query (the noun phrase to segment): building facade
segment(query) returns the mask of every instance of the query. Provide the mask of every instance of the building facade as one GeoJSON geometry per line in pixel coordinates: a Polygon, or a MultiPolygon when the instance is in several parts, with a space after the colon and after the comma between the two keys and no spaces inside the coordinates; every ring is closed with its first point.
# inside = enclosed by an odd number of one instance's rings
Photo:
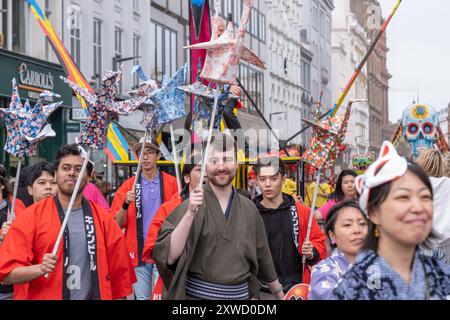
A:
{"type": "MultiPolygon", "coordinates": [[[[302,86],[304,90],[301,97],[303,118],[311,120],[315,112],[315,106],[319,100],[321,93],[323,93],[322,106],[323,111],[330,109],[335,98],[336,97],[332,97],[331,86],[331,40],[332,18],[332,12],[334,8],[334,1],[330,0],[301,0],[301,12],[300,16],[301,30],[301,72],[302,86]]],[[[302,143],[306,145],[311,137],[311,130],[307,130],[302,136],[302,143]]]]}
{"type": "MultiPolygon", "coordinates": [[[[41,160],[53,160],[59,147],[67,142],[67,136],[70,131],[79,130],[78,126],[68,123],[70,110],[72,106],[72,92],[59,78],[66,74],[52,53],[49,44],[45,42],[42,32],[37,35],[36,29],[40,30],[39,26],[32,23],[35,19],[25,1],[18,1],[6,0],[0,2],[0,67],[2,71],[0,75],[0,107],[8,107],[10,100],[12,87],[11,82],[14,77],[17,82],[20,96],[23,103],[27,98],[32,106],[36,102],[41,92],[45,90],[56,92],[60,95],[63,102],[62,106],[52,114],[49,121],[57,134],[55,138],[49,138],[40,143],[36,156],[31,159],[25,159],[25,165],[41,160]]],[[[3,146],[6,140],[6,132],[3,121],[0,121],[0,161],[10,170],[10,174],[14,173],[18,160],[5,153],[3,146]]],[[[60,21],[61,6],[55,7],[51,13],[50,1],[41,1],[42,5],[55,21],[60,21]]],[[[50,98],[45,101],[50,103],[56,100],[50,98]]],[[[54,4],[61,3],[55,0],[54,4]]]]}
{"type": "MultiPolygon", "coordinates": [[[[268,65],[269,75],[268,79],[269,95],[268,99],[269,103],[267,112],[271,125],[279,131],[280,139],[285,140],[297,132],[301,126],[301,95],[302,91],[301,82],[301,45],[300,41],[301,21],[301,5],[300,1],[291,0],[282,2],[271,0],[265,0],[268,10],[271,14],[268,17],[268,46],[269,54],[268,65]]],[[[301,136],[289,142],[299,144],[301,141],[301,136]]]]}
{"type": "MultiPolygon", "coordinates": [[[[269,101],[270,88],[269,85],[269,70],[263,70],[249,64],[241,60],[239,68],[238,78],[256,105],[259,110],[269,122],[271,111],[271,105],[269,101]]],[[[266,13],[268,12],[268,6],[265,0],[254,0],[253,6],[244,41],[244,45],[251,50],[266,63],[267,67],[270,63],[270,58],[268,48],[268,26],[266,13]]],[[[252,132],[257,134],[252,134],[248,137],[252,153],[258,147],[262,152],[271,145],[267,127],[246,95],[242,91],[241,98],[244,108],[239,110],[238,117],[244,132],[252,132]]],[[[219,16],[227,21],[230,14],[233,19],[235,34],[237,31],[242,13],[243,0],[221,0],[219,8],[219,16]]],[[[211,15],[214,15],[216,0],[209,0],[211,11],[211,15]]]]}
{"type": "MultiPolygon", "coordinates": [[[[343,0],[335,3],[335,9],[333,13],[332,52],[332,94],[337,97],[341,94],[351,77],[363,58],[368,46],[368,37],[364,29],[352,13],[349,0],[343,0]]],[[[355,100],[353,104],[345,141],[347,148],[342,158],[343,166],[350,164],[350,158],[352,155],[364,153],[369,143],[369,106],[367,102],[368,93],[367,68],[365,65],[342,104],[338,114],[343,114],[350,100],[355,100]]]]}
{"type": "Polygon", "coordinates": [[[438,111],[439,119],[439,124],[443,134],[448,144],[450,140],[450,102],[448,106],[448,107],[438,111]]]}

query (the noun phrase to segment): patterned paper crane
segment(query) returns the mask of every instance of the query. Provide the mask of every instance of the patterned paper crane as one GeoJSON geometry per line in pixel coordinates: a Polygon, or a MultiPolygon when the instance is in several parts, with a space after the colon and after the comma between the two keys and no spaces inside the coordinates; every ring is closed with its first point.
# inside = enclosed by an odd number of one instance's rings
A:
{"type": "Polygon", "coordinates": [[[86,100],[88,104],[88,111],[89,115],[84,130],[81,135],[79,143],[101,150],[105,149],[107,140],[107,133],[108,127],[113,121],[118,120],[119,115],[128,115],[144,104],[147,99],[147,96],[127,100],[119,102],[115,102],[115,95],[117,91],[117,83],[121,80],[122,68],[118,71],[109,71],[105,72],[102,82],[102,86],[97,94],[92,93],[73,82],[61,76],[63,81],[71,87],[75,92],[86,100]]]}
{"type": "MultiPolygon", "coordinates": [[[[234,22],[230,21],[224,33],[219,36],[216,23],[213,27],[213,33],[210,41],[185,47],[188,49],[206,49],[207,53],[205,63],[201,75],[202,79],[219,84],[228,84],[232,85],[236,84],[236,79],[241,58],[246,61],[261,68],[265,68],[264,63],[251,51],[243,46],[244,39],[246,32],[246,27],[248,23],[253,3],[253,0],[245,0],[244,2],[242,15],[237,36],[238,37],[234,38],[233,23],[234,22]]],[[[218,13],[216,9],[216,21],[218,21],[218,13]]]]}
{"type": "Polygon", "coordinates": [[[56,135],[47,120],[51,115],[63,102],[53,103],[46,106],[44,102],[45,98],[50,96],[59,98],[60,96],[45,90],[40,96],[33,108],[28,100],[22,104],[18,90],[17,82],[14,78],[12,81],[12,91],[11,102],[8,109],[0,108],[0,118],[4,118],[7,132],[7,139],[5,145],[5,151],[17,158],[22,159],[26,157],[32,157],[36,155],[38,143],[48,137],[53,137],[56,135]]]}

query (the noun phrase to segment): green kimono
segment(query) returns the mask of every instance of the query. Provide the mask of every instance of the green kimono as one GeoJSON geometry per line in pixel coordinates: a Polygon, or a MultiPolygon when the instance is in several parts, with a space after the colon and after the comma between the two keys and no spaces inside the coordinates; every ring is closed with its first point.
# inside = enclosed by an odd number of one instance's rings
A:
{"type": "Polygon", "coordinates": [[[167,217],[159,232],[153,253],[153,257],[164,285],[163,299],[178,300],[186,300],[186,277],[188,273],[198,279],[214,283],[228,285],[235,285],[248,281],[250,295],[258,290],[259,282],[268,283],[275,281],[277,276],[268,244],[262,219],[255,205],[248,199],[236,193],[233,198],[230,215],[227,222],[218,200],[209,185],[204,189],[204,201],[192,224],[183,252],[175,265],[168,267],[167,262],[172,233],[188,209],[188,200],[184,202],[167,217]]]}

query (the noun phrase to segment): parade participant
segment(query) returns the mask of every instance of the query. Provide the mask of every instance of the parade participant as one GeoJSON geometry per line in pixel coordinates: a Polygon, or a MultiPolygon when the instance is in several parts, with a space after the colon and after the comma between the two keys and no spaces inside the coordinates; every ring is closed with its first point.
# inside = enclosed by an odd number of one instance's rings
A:
{"type": "Polygon", "coordinates": [[[25,207],[25,208],[30,206],[34,204],[35,203],[33,197],[29,194],[28,189],[28,182],[30,174],[30,170],[31,171],[33,166],[27,166],[23,168],[22,169],[20,173],[19,184],[17,194],[17,199],[20,199],[23,203],[25,207]]]}
{"type": "Polygon", "coordinates": [[[438,149],[430,149],[428,150],[422,151],[418,159],[418,165],[420,165],[428,175],[432,184],[434,197],[433,206],[433,230],[437,237],[431,240],[431,248],[425,248],[424,246],[422,253],[438,258],[450,264],[450,218],[448,214],[448,210],[450,203],[450,179],[445,177],[446,165],[444,157],[438,149]]]}
{"type": "MultiPolygon", "coordinates": [[[[6,178],[0,175],[0,224],[2,227],[0,235],[0,248],[11,224],[7,222],[7,219],[11,204],[10,203],[9,197],[8,184],[6,178]]],[[[13,286],[1,285],[0,283],[0,300],[9,300],[13,299],[13,286]]]]}
{"type": "MultiPolygon", "coordinates": [[[[311,229],[310,241],[305,241],[310,213],[309,208],[295,201],[293,197],[281,191],[286,178],[286,170],[283,161],[277,157],[270,157],[263,160],[259,159],[254,169],[256,173],[258,184],[263,194],[256,198],[255,202],[263,220],[269,245],[278,277],[286,294],[294,286],[301,283],[310,283],[310,268],[326,257],[326,251],[325,236],[314,220],[311,229]],[[302,265],[302,255],[307,257],[306,262],[307,266],[302,265]]],[[[262,291],[262,296],[268,292],[267,287],[263,286],[262,291]]]]}
{"type": "Polygon", "coordinates": [[[321,177],[318,193],[316,203],[316,207],[320,208],[326,204],[328,200],[328,198],[331,193],[331,188],[330,184],[329,184],[325,174],[322,174],[321,177]]]}
{"type": "MultiPolygon", "coordinates": [[[[55,179],[55,170],[53,165],[46,162],[39,162],[32,166],[23,169],[21,175],[21,181],[24,174],[25,178],[25,185],[27,192],[32,199],[33,203],[36,203],[46,198],[55,196],[57,193],[57,185],[55,179]]],[[[22,284],[20,285],[14,285],[14,300],[20,300],[27,296],[27,292],[28,284],[22,284]]],[[[11,221],[10,221],[3,224],[2,231],[5,237],[12,223],[11,221]]]]}
{"type": "Polygon", "coordinates": [[[314,178],[312,174],[308,174],[306,178],[305,198],[305,205],[306,205],[310,208],[313,200],[313,197],[315,186],[314,178]]]}
{"type": "MultiPolygon", "coordinates": [[[[200,162],[195,165],[195,157],[193,154],[189,161],[184,165],[182,173],[183,181],[182,179],[183,189],[180,195],[176,194],[173,199],[163,204],[156,213],[150,225],[144,248],[143,249],[142,260],[148,263],[154,263],[152,256],[153,251],[159,230],[167,217],[184,201],[188,199],[190,194],[199,184],[201,172],[201,158],[199,158],[200,162]]],[[[158,274],[157,272],[152,275],[152,288],[156,289],[156,281],[162,281],[158,278],[158,274]]],[[[154,289],[152,296],[156,295],[154,289]]],[[[205,177],[205,182],[207,182],[207,177],[205,177]]],[[[158,293],[162,295],[162,292],[158,293]]]]}
{"type": "Polygon", "coordinates": [[[248,172],[248,177],[247,186],[248,184],[247,190],[251,196],[251,198],[252,200],[259,196],[261,192],[257,184],[256,177],[256,175],[253,170],[248,172]]]}
{"type": "Polygon", "coordinates": [[[139,159],[141,152],[145,152],[142,163],[142,173],[137,177],[138,181],[135,192],[132,192],[136,177],[129,178],[117,191],[112,204],[111,211],[114,215],[120,227],[124,229],[130,255],[133,261],[138,280],[134,287],[134,295],[137,300],[149,300],[152,289],[151,284],[152,274],[157,272],[155,265],[146,263],[142,260],[142,253],[144,245],[148,232],[150,224],[156,212],[162,204],[170,200],[178,191],[176,178],[157,169],[157,162],[160,158],[161,153],[158,145],[149,140],[145,142],[145,150],[141,150],[145,139],[141,139],[133,148],[139,159]]]}
{"type": "MultiPolygon", "coordinates": [[[[201,158],[197,159],[199,163],[195,164],[195,155],[191,155],[191,160],[186,163],[183,168],[182,175],[183,191],[182,189],[181,195],[176,194],[173,199],[163,204],[156,213],[150,225],[143,252],[142,259],[147,262],[154,263],[152,258],[151,258],[159,230],[165,220],[182,202],[187,200],[192,192],[198,185],[200,181],[201,169],[201,158]]],[[[207,177],[205,177],[205,182],[208,182],[207,177]]]]}
{"type": "Polygon", "coordinates": [[[347,199],[337,204],[331,208],[326,219],[326,232],[334,251],[332,256],[318,263],[313,269],[311,276],[311,289],[307,299],[311,300],[329,300],[341,277],[349,270],[355,259],[358,253],[363,246],[368,233],[368,221],[363,212],[362,212],[356,199],[347,199]]]}
{"type": "Polygon", "coordinates": [[[283,289],[277,277],[265,234],[263,221],[253,202],[234,191],[232,183],[237,171],[237,148],[233,137],[225,134],[217,133],[212,137],[209,153],[210,159],[206,165],[206,171],[209,181],[204,189],[199,185],[190,195],[189,199],[181,204],[165,221],[159,232],[153,255],[165,287],[163,299],[221,299],[246,300],[258,293],[252,290],[252,279],[257,277],[259,281],[266,283],[279,300],[283,298],[283,289]]]}
{"type": "MultiPolygon", "coordinates": [[[[57,191],[57,186],[55,180],[55,171],[54,166],[46,162],[41,162],[27,168],[27,170],[22,170],[28,173],[28,177],[27,188],[28,192],[33,199],[34,203],[36,203],[46,198],[51,197],[56,195],[57,191]]],[[[2,234],[4,238],[8,232],[9,228],[11,227],[12,221],[2,221],[2,234]]]]}
{"type": "Polygon", "coordinates": [[[87,173],[85,174],[74,203],[72,212],[63,239],[63,244],[56,255],[51,254],[61,226],[56,222],[63,220],[84,160],[80,148],[76,145],[66,145],[59,150],[56,157],[56,180],[58,187],[57,196],[39,202],[18,215],[11,227],[0,249],[0,282],[7,284],[28,284],[27,296],[17,299],[38,300],[106,300],[123,298],[132,293],[132,284],[135,280],[134,272],[128,254],[126,243],[121,231],[114,219],[97,205],[83,198],[82,191],[88,179],[87,173]]]}
{"type": "MultiPolygon", "coordinates": [[[[27,208],[26,207],[23,201],[18,198],[17,197],[15,207],[15,211],[20,213],[20,211],[22,211],[27,208]]],[[[7,172],[5,167],[4,166],[0,164],[0,177],[2,177],[5,179],[7,187],[9,185],[8,182],[7,172]]],[[[13,197],[10,193],[9,195],[9,201],[12,202],[13,198],[13,197]]]]}
{"type": "Polygon", "coordinates": [[[33,198],[34,203],[38,202],[49,197],[55,196],[57,193],[57,185],[55,179],[55,170],[52,164],[45,162],[40,162],[27,169],[28,175],[27,188],[28,192],[33,198]]]}
{"type": "Polygon", "coordinates": [[[357,194],[356,195],[355,179],[357,175],[353,170],[345,170],[340,173],[336,183],[336,188],[335,192],[330,195],[329,201],[315,212],[315,217],[318,222],[322,222],[325,221],[329,210],[340,201],[347,199],[351,199],[356,198],[357,194]]]}
{"type": "Polygon", "coordinates": [[[356,181],[358,191],[361,195],[359,199],[360,206],[364,213],[376,226],[373,230],[369,230],[367,241],[362,251],[358,254],[355,264],[342,278],[340,283],[333,293],[333,298],[344,300],[439,300],[449,299],[450,291],[450,267],[442,262],[419,254],[418,246],[425,242],[432,231],[433,207],[433,192],[431,184],[425,172],[417,165],[398,155],[393,145],[389,142],[384,142],[378,160],[371,165],[364,176],[359,176],[356,181]]]}
{"type": "Polygon", "coordinates": [[[83,191],[83,195],[86,199],[91,201],[97,204],[101,207],[106,211],[109,212],[110,208],[110,207],[103,194],[96,184],[92,182],[95,178],[95,173],[94,169],[93,164],[90,160],[87,165],[87,169],[90,179],[85,187],[83,191]]]}

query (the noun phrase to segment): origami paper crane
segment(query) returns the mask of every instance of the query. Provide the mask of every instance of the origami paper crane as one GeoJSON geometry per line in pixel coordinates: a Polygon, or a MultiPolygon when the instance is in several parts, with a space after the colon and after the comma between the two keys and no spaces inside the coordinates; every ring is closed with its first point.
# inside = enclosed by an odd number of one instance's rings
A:
{"type": "Polygon", "coordinates": [[[346,133],[351,110],[351,102],[346,110],[344,115],[340,116],[329,117],[321,122],[317,117],[313,122],[305,120],[302,120],[313,127],[313,135],[311,138],[307,149],[302,157],[304,161],[308,163],[317,169],[326,168],[334,165],[341,152],[346,133]]]}
{"type": "Polygon", "coordinates": [[[135,65],[137,66],[134,66],[131,73],[134,74],[136,73],[143,82],[139,84],[139,89],[128,92],[129,95],[135,97],[140,97],[145,96],[150,97],[155,90],[159,88],[156,81],[152,79],[149,78],[145,73],[143,69],[140,65],[135,65]]]}
{"type": "Polygon", "coordinates": [[[217,27],[218,19],[218,14],[216,9],[216,21],[213,27],[213,33],[210,41],[185,47],[187,49],[206,49],[207,53],[205,63],[200,78],[221,84],[236,84],[236,80],[240,58],[261,68],[265,68],[264,63],[250,50],[243,45],[246,28],[250,16],[253,0],[245,0],[244,2],[242,15],[238,32],[237,37],[234,37],[233,22],[230,21],[224,33],[219,36],[217,27]]]}
{"type": "Polygon", "coordinates": [[[37,151],[38,142],[48,137],[53,137],[57,134],[51,129],[51,125],[46,122],[50,116],[63,102],[53,103],[49,105],[44,105],[44,101],[46,97],[60,97],[59,95],[46,91],[42,93],[34,107],[31,107],[28,99],[23,106],[19,95],[17,83],[14,78],[12,81],[12,93],[11,102],[8,109],[0,108],[0,117],[4,118],[7,131],[7,139],[5,145],[5,151],[20,159],[27,157],[31,157],[35,155],[37,151]]]}
{"type": "Polygon", "coordinates": [[[172,79],[170,79],[165,75],[163,78],[162,87],[158,90],[156,81],[152,80],[146,75],[141,66],[137,65],[133,69],[132,73],[137,73],[140,79],[145,81],[140,84],[139,89],[128,93],[137,96],[145,96],[147,100],[141,108],[145,112],[141,123],[145,126],[147,130],[154,130],[159,125],[171,122],[186,116],[185,107],[184,108],[185,93],[178,88],[184,84],[185,84],[187,65],[184,66],[176,72],[172,79]]]}
{"type": "Polygon", "coordinates": [[[63,77],[61,77],[64,82],[69,85],[72,89],[86,100],[88,104],[88,118],[83,132],[80,137],[79,143],[87,145],[102,151],[106,146],[108,126],[114,121],[118,120],[119,115],[127,116],[128,115],[143,105],[148,98],[145,96],[118,102],[115,101],[115,95],[117,91],[117,83],[121,80],[122,68],[118,71],[109,71],[105,72],[102,82],[102,86],[96,95],[84,89],[75,83],[63,77]]]}
{"type": "Polygon", "coordinates": [[[213,105],[216,94],[218,97],[218,109],[214,125],[214,129],[219,129],[221,120],[223,116],[224,108],[228,103],[230,99],[238,99],[239,97],[232,95],[229,91],[229,86],[219,91],[203,84],[200,79],[200,71],[201,61],[199,61],[199,65],[196,83],[184,86],[178,88],[189,94],[194,95],[194,113],[191,128],[196,134],[200,134],[203,130],[207,130],[209,128],[211,119],[213,105]]]}
{"type": "Polygon", "coordinates": [[[178,88],[186,83],[187,65],[186,64],[178,70],[173,77],[169,80],[167,76],[164,76],[162,87],[158,90],[155,93],[150,99],[156,107],[158,114],[158,124],[162,124],[169,123],[186,116],[184,103],[185,99],[185,92],[178,88]]]}

